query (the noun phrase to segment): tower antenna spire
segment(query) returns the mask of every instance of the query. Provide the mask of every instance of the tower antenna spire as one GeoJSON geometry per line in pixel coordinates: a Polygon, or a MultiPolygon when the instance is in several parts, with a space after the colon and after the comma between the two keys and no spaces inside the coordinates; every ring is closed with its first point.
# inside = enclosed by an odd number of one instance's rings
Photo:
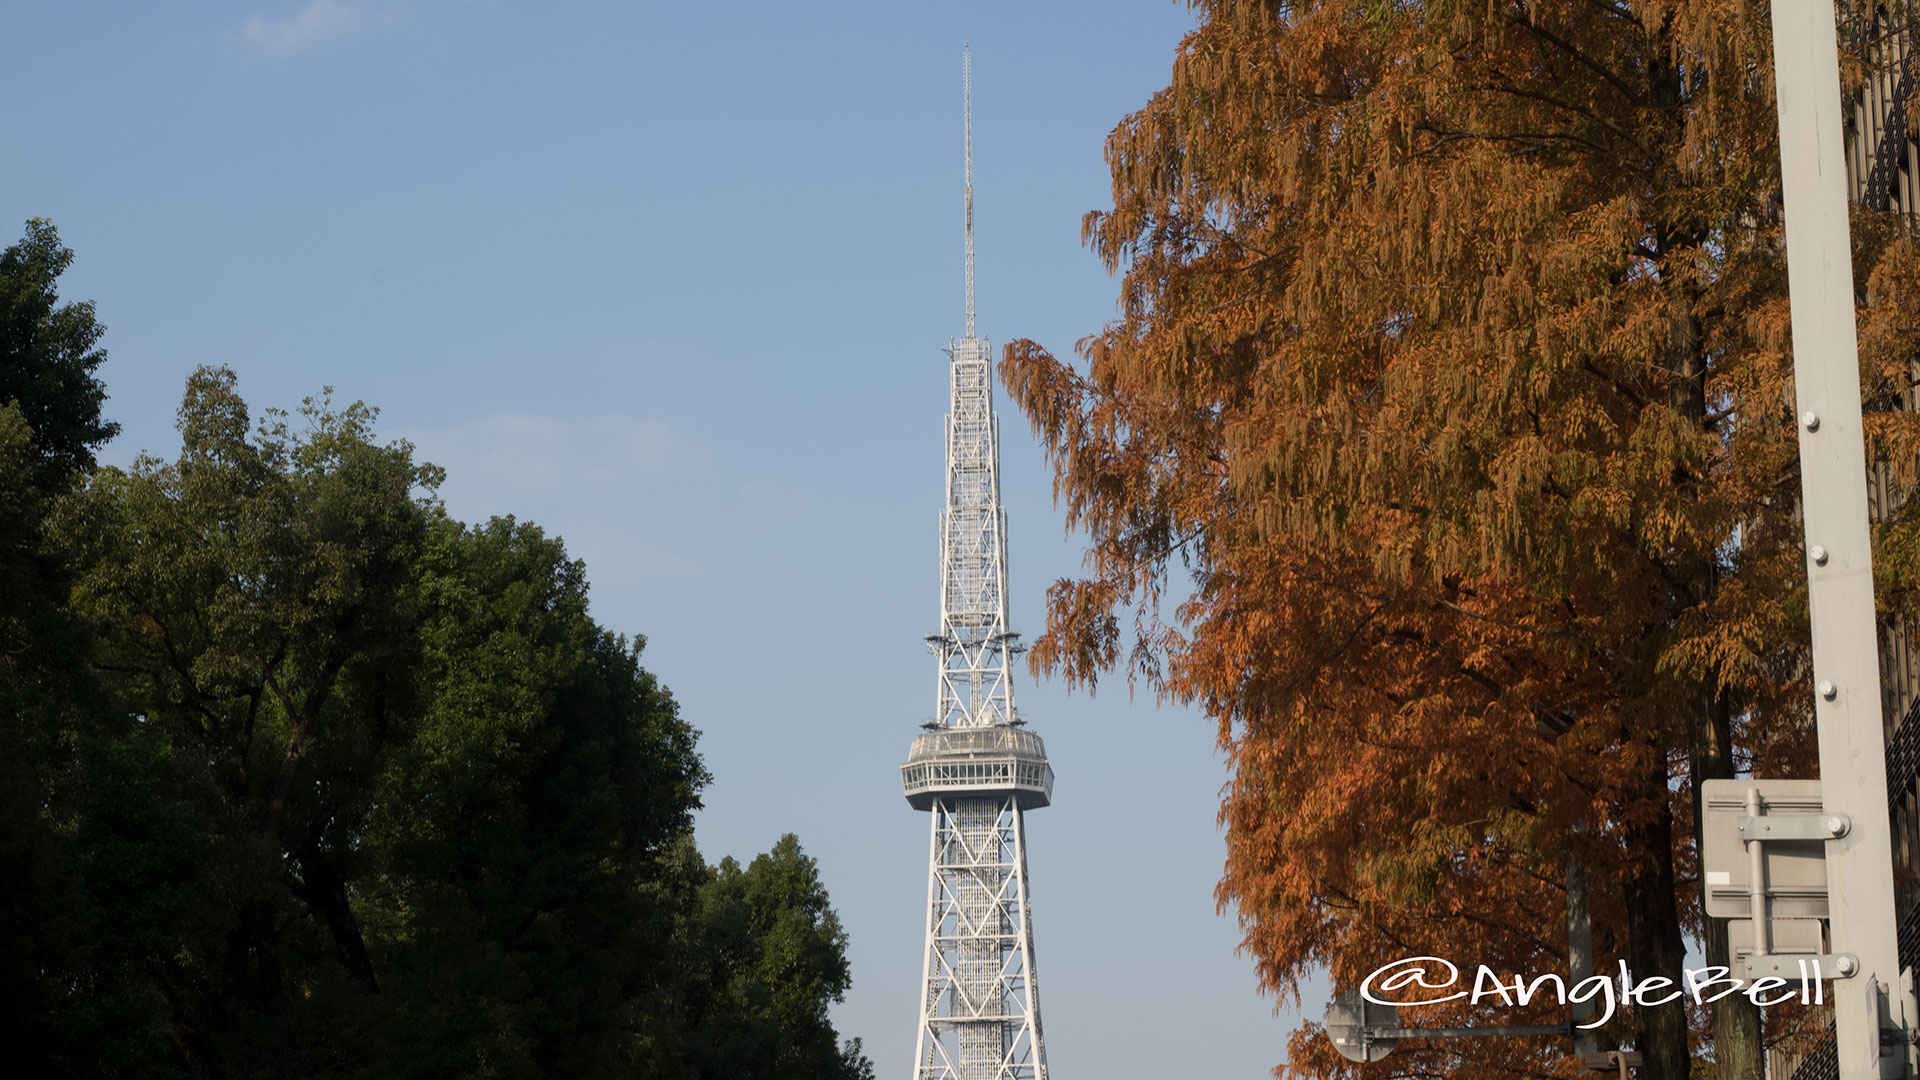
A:
{"type": "Polygon", "coordinates": [[[963,99],[965,147],[965,335],[969,340],[975,337],[974,264],[973,201],[971,138],[971,75],[970,42],[963,45],[963,99]]]}
{"type": "Polygon", "coordinates": [[[935,712],[912,743],[900,776],[909,805],[931,813],[929,893],[919,999],[922,1004],[913,1080],[1048,1080],[1033,944],[1024,820],[1027,811],[1050,805],[1054,777],[1042,740],[1016,711],[1011,661],[1023,648],[1009,627],[1006,517],[1001,505],[998,444],[989,342],[975,335],[971,154],[971,46],[964,48],[966,337],[948,342],[950,399],[946,423],[945,505],[940,515],[940,625],[926,640],[936,666],[935,712]]]}

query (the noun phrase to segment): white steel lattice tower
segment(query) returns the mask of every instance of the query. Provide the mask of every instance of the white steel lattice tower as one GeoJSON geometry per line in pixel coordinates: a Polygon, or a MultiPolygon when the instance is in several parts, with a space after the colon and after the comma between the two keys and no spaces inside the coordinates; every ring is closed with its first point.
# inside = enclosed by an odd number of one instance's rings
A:
{"type": "Polygon", "coordinates": [[[946,504],[941,517],[941,629],[926,640],[937,661],[936,717],[914,741],[902,770],[906,797],[915,809],[931,811],[928,908],[914,1080],[1047,1080],[1030,910],[1023,813],[1050,802],[1053,777],[1040,737],[1024,729],[1014,707],[1010,665],[1019,648],[1008,627],[1005,517],[999,499],[998,443],[987,341],[975,336],[974,315],[969,52],[962,55],[966,125],[966,337],[949,343],[951,404],[946,427],[946,504]]]}

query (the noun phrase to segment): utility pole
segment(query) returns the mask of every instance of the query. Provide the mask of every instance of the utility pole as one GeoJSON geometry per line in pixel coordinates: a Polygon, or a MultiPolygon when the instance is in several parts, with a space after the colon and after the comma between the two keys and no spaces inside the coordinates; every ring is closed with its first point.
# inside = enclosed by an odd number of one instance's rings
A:
{"type": "Polygon", "coordinates": [[[1826,843],[1832,953],[1855,956],[1859,974],[1836,982],[1833,993],[1839,1076],[1844,1080],[1907,1076],[1911,1018],[1898,957],[1882,711],[1874,603],[1838,59],[1834,6],[1826,0],[1773,0],[1772,14],[1799,443],[1812,636],[1812,672],[1825,812],[1850,819],[1848,833],[1826,843]],[[1883,1025],[1898,1037],[1883,1041],[1883,1025]]]}

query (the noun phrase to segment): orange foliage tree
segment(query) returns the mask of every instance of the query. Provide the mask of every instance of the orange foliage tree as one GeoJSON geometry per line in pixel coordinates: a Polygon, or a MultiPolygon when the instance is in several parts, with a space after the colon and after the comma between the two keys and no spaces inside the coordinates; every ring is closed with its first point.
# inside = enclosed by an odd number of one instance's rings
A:
{"type": "MultiPolygon", "coordinates": [[[[1765,6],[1739,0],[1482,2],[1194,0],[1198,26],[1180,45],[1170,83],[1108,138],[1114,208],[1087,215],[1084,238],[1121,281],[1119,316],[1064,361],[1024,339],[1007,346],[1001,377],[1046,446],[1069,523],[1090,536],[1086,576],[1054,585],[1033,665],[1082,684],[1120,666],[1167,697],[1204,706],[1232,763],[1222,904],[1236,906],[1262,982],[1286,1001],[1317,967],[1346,988],[1389,959],[1431,953],[1512,973],[1565,971],[1567,862],[1586,866],[1599,961],[1679,982],[1689,933],[1720,959],[1724,934],[1703,923],[1695,881],[1695,793],[1700,779],[1811,768],[1810,708],[1800,681],[1807,637],[1770,43],[1765,6]],[[1192,573],[1193,591],[1167,622],[1158,608],[1174,558],[1192,573]]],[[[1754,1007],[1733,998],[1691,1016],[1684,1003],[1628,1010],[1608,1032],[1643,1051],[1652,1080],[1685,1078],[1699,1053],[1724,1077],[1759,1076],[1761,1026],[1754,1007]]],[[[1566,1072],[1564,1042],[1532,1039],[1413,1042],[1389,1059],[1395,1074],[1488,1077],[1566,1072]]],[[[1905,377],[1916,309],[1881,302],[1862,331],[1868,396],[1905,377]]],[[[1911,241],[1885,228],[1856,254],[1864,300],[1910,291],[1918,279],[1911,241]]],[[[1537,1001],[1528,1009],[1452,1003],[1411,1019],[1450,1023],[1557,1022],[1567,1014],[1537,1001]]],[[[1350,1069],[1308,1023],[1291,1040],[1291,1070],[1326,1077],[1350,1069]]],[[[1873,420],[1879,452],[1912,459],[1910,413],[1873,420]]]]}

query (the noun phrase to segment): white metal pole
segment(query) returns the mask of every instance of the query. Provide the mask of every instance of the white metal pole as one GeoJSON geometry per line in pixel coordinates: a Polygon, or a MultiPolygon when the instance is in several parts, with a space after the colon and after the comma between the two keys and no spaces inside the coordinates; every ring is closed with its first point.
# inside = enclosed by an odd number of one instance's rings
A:
{"type": "MultiPolygon", "coordinates": [[[[1753,956],[1762,957],[1769,953],[1769,916],[1766,891],[1764,844],[1757,834],[1746,841],[1749,866],[1750,916],[1753,928],[1753,956]]],[[[1748,787],[1744,801],[1748,818],[1758,818],[1762,812],[1758,787],[1748,787]]]]}
{"type": "Polygon", "coordinates": [[[1025,1020],[1029,1033],[1028,1042],[1035,1080],[1049,1080],[1038,997],[1038,981],[1032,927],[1031,890],[1027,869],[1023,813],[1015,800],[1012,808],[1013,836],[1018,878],[1020,912],[1019,945],[1022,955],[1021,963],[1025,982],[1026,1014],[1025,1020]]]}
{"type": "MultiPolygon", "coordinates": [[[[1856,956],[1860,972],[1834,993],[1839,1074],[1845,1080],[1881,1077],[1878,986],[1900,986],[1868,519],[1865,465],[1834,6],[1831,0],[1774,0],[1771,6],[1779,116],[1795,379],[1812,631],[1813,679],[1825,811],[1850,817],[1851,831],[1826,845],[1833,951],[1856,956]]],[[[1905,1048],[1887,1059],[1892,1076],[1902,1075],[1905,1048]]],[[[1908,1027],[1899,993],[1892,1000],[1895,1023],[1908,1027]]]]}
{"type": "Polygon", "coordinates": [[[937,1042],[938,1036],[932,1029],[930,1019],[935,1013],[932,990],[935,962],[933,958],[941,917],[939,905],[941,883],[938,869],[940,862],[939,842],[942,802],[936,799],[930,815],[931,830],[927,902],[924,914],[926,921],[925,940],[923,946],[923,974],[919,986],[919,1020],[912,1080],[919,1080],[928,1075],[934,1049],[927,1044],[930,1038],[937,1042]]]}

